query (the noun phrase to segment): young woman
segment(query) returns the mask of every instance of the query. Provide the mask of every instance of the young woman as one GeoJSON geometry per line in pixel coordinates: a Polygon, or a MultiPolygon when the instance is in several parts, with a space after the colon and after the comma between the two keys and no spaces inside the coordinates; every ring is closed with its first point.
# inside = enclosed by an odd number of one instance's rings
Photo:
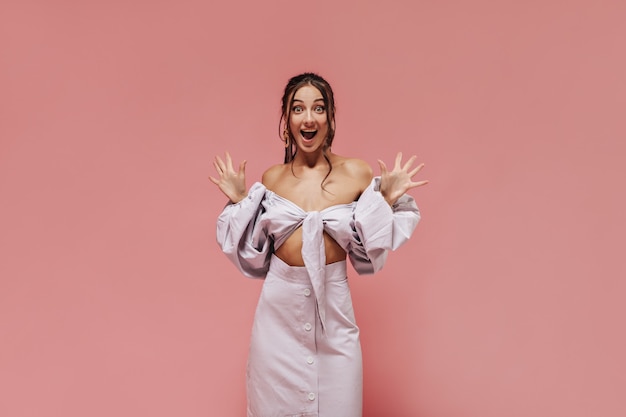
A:
{"type": "Polygon", "coordinates": [[[247,191],[245,184],[245,161],[235,170],[230,155],[215,158],[216,177],[209,177],[230,200],[217,220],[217,240],[225,254],[247,276],[265,279],[254,318],[247,369],[248,417],[301,416],[334,417],[360,417],[362,408],[362,366],[359,330],[355,321],[346,273],[346,256],[359,274],[370,274],[382,269],[388,250],[395,250],[410,237],[420,218],[415,201],[405,192],[428,182],[411,180],[424,165],[412,168],[415,156],[403,164],[400,152],[391,171],[380,160],[381,177],[373,178],[371,167],[363,161],[334,154],[331,147],[335,134],[335,109],[333,93],[329,84],[317,74],[305,73],[289,79],[282,100],[282,116],[280,126],[285,146],[284,163],[270,167],[263,175],[262,183],[256,183],[247,191]]]}

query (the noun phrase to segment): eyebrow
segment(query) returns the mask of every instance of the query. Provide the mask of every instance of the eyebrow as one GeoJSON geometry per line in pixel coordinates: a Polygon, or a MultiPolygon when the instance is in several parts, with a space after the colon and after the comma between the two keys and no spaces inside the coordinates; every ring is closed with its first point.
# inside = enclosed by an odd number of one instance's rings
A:
{"type": "MultiPolygon", "coordinates": [[[[303,102],[303,100],[300,100],[295,98],[291,101],[294,102],[303,102]]],[[[324,101],[324,99],[322,98],[318,98],[313,101],[315,102],[320,101],[324,101]]]]}

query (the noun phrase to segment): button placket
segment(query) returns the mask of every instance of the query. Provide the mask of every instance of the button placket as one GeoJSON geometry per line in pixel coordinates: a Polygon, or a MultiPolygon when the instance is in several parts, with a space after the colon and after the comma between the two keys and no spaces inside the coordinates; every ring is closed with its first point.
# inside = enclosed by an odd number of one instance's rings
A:
{"type": "Polygon", "coordinates": [[[306,354],[301,358],[303,367],[302,371],[306,374],[307,383],[309,391],[305,391],[304,394],[309,402],[314,403],[317,399],[317,391],[318,371],[316,363],[316,351],[315,340],[317,312],[315,294],[312,287],[308,286],[301,290],[301,295],[305,297],[302,301],[306,307],[306,312],[303,319],[300,323],[306,345],[306,354]]]}

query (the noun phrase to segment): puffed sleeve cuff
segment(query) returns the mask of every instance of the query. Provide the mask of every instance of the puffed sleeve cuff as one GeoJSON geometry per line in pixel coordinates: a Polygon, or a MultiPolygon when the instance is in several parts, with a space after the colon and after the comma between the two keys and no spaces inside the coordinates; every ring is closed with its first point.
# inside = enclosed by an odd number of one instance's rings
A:
{"type": "Polygon", "coordinates": [[[226,255],[245,276],[252,277],[264,277],[269,265],[270,241],[260,221],[263,209],[261,203],[264,199],[266,190],[265,186],[258,182],[253,184],[245,198],[237,203],[229,202],[218,217],[216,235],[218,244],[226,255]]]}
{"type": "Polygon", "coordinates": [[[375,177],[372,182],[359,198],[354,210],[354,218],[353,251],[351,259],[356,271],[361,274],[374,273],[382,268],[387,256],[387,251],[397,249],[409,239],[416,227],[420,219],[420,212],[413,198],[407,194],[403,195],[390,207],[380,192],[380,177],[375,177]]]}

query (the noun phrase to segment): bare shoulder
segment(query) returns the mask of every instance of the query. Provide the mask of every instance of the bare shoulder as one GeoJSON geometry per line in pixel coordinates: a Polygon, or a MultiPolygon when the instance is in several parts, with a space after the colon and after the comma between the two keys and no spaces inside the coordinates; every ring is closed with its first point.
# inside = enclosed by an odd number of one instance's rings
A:
{"type": "Polygon", "coordinates": [[[338,156],[336,155],[337,159],[336,164],[344,171],[346,175],[359,184],[359,189],[364,190],[369,185],[373,177],[373,171],[370,165],[363,160],[356,158],[350,158],[338,156]]]}
{"type": "Polygon", "coordinates": [[[373,171],[371,167],[368,163],[363,160],[355,158],[346,158],[344,164],[346,170],[350,173],[356,178],[363,178],[370,182],[373,175],[373,171]]]}
{"type": "Polygon", "coordinates": [[[273,166],[272,166],[265,171],[262,176],[262,182],[268,189],[272,189],[274,185],[281,176],[285,168],[285,164],[278,164],[273,166]]]}

